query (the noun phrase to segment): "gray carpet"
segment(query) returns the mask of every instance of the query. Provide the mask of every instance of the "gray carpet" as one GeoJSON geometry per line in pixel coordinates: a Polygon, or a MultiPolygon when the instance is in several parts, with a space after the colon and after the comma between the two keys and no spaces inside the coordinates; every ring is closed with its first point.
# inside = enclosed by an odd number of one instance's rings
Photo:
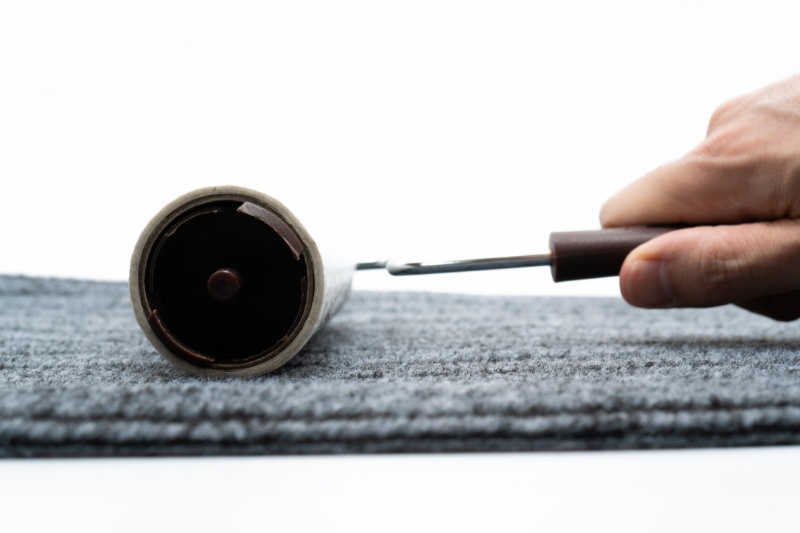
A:
{"type": "Polygon", "coordinates": [[[218,380],[188,377],[160,358],[135,325],[124,284],[0,276],[0,457],[415,452],[618,449],[800,444],[800,324],[779,324],[730,307],[708,310],[641,311],[610,298],[487,297],[414,293],[354,293],[343,310],[304,352],[277,373],[254,379],[218,380]]]}

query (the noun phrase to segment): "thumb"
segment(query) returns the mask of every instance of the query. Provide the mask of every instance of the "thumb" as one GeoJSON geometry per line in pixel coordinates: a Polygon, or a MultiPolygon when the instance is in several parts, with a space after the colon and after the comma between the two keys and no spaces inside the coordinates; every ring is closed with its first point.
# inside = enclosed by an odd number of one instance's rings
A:
{"type": "Polygon", "coordinates": [[[681,307],[706,307],[747,301],[800,290],[800,221],[792,220],[775,221],[726,226],[711,226],[680,229],[655,238],[632,251],[625,260],[620,273],[620,288],[624,299],[632,305],[648,308],[681,307]]]}

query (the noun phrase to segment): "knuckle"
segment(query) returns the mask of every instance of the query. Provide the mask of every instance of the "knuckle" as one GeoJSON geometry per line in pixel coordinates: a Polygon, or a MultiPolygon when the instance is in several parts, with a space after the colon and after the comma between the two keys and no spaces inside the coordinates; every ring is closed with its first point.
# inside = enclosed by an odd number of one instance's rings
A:
{"type": "Polygon", "coordinates": [[[698,293],[705,304],[712,305],[731,303],[737,300],[737,296],[740,292],[740,286],[743,280],[747,279],[749,274],[744,262],[732,245],[721,239],[711,239],[702,244],[699,259],[700,275],[699,279],[700,285],[698,293]]]}
{"type": "Polygon", "coordinates": [[[737,97],[728,100],[719,105],[713,112],[709,121],[708,130],[710,132],[726,119],[735,113],[735,111],[741,108],[741,97],[737,97]]]}
{"type": "Polygon", "coordinates": [[[694,149],[694,155],[704,159],[719,159],[737,155],[741,144],[743,131],[739,128],[731,127],[725,127],[712,132],[694,149]]]}

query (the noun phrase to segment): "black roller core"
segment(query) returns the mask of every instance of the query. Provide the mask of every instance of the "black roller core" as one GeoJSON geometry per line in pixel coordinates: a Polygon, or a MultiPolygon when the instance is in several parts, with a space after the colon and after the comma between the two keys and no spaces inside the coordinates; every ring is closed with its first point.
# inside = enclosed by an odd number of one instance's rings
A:
{"type": "Polygon", "coordinates": [[[195,365],[219,368],[248,366],[269,358],[270,353],[293,336],[306,306],[309,274],[304,253],[298,249],[299,237],[273,213],[253,204],[237,201],[214,201],[190,209],[180,215],[159,233],[150,250],[145,273],[145,295],[150,312],[149,324],[171,352],[195,365]]]}

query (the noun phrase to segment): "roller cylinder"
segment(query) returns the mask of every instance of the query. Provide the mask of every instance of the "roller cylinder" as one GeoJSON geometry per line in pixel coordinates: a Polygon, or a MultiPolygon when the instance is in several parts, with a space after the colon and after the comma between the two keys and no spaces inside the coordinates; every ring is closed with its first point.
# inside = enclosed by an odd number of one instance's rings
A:
{"type": "Polygon", "coordinates": [[[131,260],[130,281],[131,300],[138,323],[154,347],[176,366],[194,374],[210,376],[251,376],[267,373],[281,366],[298,353],[347,298],[355,263],[325,263],[320,247],[296,217],[277,200],[259,192],[230,186],[197,190],[185,195],[166,206],[148,224],[137,243],[131,260]]]}

